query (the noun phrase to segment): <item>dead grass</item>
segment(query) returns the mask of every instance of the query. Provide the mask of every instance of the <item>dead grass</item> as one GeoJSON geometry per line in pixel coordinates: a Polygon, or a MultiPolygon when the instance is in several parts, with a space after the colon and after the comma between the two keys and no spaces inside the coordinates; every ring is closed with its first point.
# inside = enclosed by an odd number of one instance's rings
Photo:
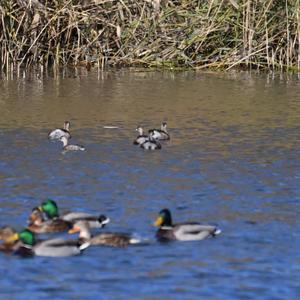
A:
{"type": "Polygon", "coordinates": [[[227,70],[233,68],[280,70],[299,70],[300,64],[299,44],[300,40],[300,1],[276,0],[259,1],[247,0],[236,1],[232,0],[189,1],[149,0],[137,1],[117,0],[67,0],[2,0],[0,6],[0,62],[3,71],[40,66],[85,66],[89,69],[96,64],[100,69],[109,66],[137,66],[171,68],[210,68],[227,70]]]}

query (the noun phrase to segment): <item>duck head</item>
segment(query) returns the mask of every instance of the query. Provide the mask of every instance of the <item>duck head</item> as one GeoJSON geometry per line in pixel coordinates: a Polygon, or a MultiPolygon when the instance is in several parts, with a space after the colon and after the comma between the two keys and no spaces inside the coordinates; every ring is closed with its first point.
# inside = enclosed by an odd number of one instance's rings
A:
{"type": "Polygon", "coordinates": [[[14,243],[12,242],[20,241],[24,244],[29,246],[33,246],[34,245],[36,241],[35,240],[35,236],[33,232],[32,233],[29,229],[25,229],[21,231],[12,235],[12,236],[7,239],[7,242],[14,243]]]}
{"type": "Polygon", "coordinates": [[[139,135],[143,135],[143,128],[140,126],[139,125],[136,129],[136,131],[137,131],[139,135]]]}
{"type": "Polygon", "coordinates": [[[40,224],[44,222],[44,217],[43,219],[42,211],[38,208],[40,207],[34,207],[32,210],[32,211],[27,221],[28,224],[31,225],[35,224],[36,225],[42,225],[40,224]]]}
{"type": "Polygon", "coordinates": [[[67,131],[69,131],[70,123],[69,121],[65,121],[64,125],[64,129],[67,131]]]}
{"type": "Polygon", "coordinates": [[[165,226],[172,226],[172,219],[170,211],[168,209],[164,209],[159,212],[159,215],[156,220],[154,224],[154,225],[158,227],[165,226]]]}
{"type": "Polygon", "coordinates": [[[58,208],[56,202],[50,199],[47,199],[47,200],[43,202],[41,206],[39,208],[40,211],[45,213],[48,218],[51,219],[57,217],[59,217],[58,208]]]}
{"type": "Polygon", "coordinates": [[[167,132],[167,123],[165,122],[164,121],[161,125],[161,130],[165,132],[167,132]]]}

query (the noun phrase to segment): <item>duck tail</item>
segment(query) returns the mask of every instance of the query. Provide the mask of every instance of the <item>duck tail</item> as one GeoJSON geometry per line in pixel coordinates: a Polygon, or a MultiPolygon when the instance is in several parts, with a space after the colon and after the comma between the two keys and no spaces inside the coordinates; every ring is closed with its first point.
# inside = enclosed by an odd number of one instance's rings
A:
{"type": "Polygon", "coordinates": [[[82,251],[89,247],[90,246],[90,242],[85,242],[79,246],[80,251],[82,251]]]}
{"type": "Polygon", "coordinates": [[[222,230],[216,227],[213,233],[213,237],[214,236],[221,234],[222,231],[220,231],[222,230]]]}
{"type": "Polygon", "coordinates": [[[110,218],[105,216],[106,215],[100,215],[98,219],[99,224],[100,222],[101,227],[103,227],[110,222],[110,218]]]}

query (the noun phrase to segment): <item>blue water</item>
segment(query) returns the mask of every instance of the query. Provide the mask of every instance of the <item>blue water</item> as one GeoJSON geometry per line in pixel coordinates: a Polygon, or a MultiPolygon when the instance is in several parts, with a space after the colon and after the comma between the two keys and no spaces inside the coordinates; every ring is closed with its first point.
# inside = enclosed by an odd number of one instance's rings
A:
{"type": "Polygon", "coordinates": [[[147,243],[126,248],[90,247],[81,256],[64,258],[35,257],[28,259],[0,254],[0,299],[228,299],[300,299],[300,251],[299,215],[300,209],[300,99],[300,84],[297,78],[269,78],[265,75],[246,74],[232,75],[184,73],[177,74],[142,72],[108,72],[101,75],[90,73],[67,77],[4,81],[0,85],[0,110],[3,115],[0,125],[0,203],[1,225],[9,224],[19,229],[26,225],[26,220],[32,208],[48,197],[56,199],[61,211],[73,210],[107,214],[112,220],[107,228],[111,231],[125,231],[145,239],[147,243]],[[198,221],[219,226],[223,232],[218,237],[198,242],[178,242],[161,244],[156,241],[153,223],[160,209],[166,207],[171,209],[174,221],[198,221]],[[158,127],[163,120],[167,121],[172,141],[164,143],[161,151],[147,152],[132,145],[137,124],[142,124],[145,128],[158,127]],[[86,152],[61,154],[61,143],[47,142],[47,132],[56,125],[60,127],[66,119],[71,120],[72,143],[79,143],[88,148],[86,152]],[[104,125],[116,125],[119,129],[105,129],[104,125]]]}

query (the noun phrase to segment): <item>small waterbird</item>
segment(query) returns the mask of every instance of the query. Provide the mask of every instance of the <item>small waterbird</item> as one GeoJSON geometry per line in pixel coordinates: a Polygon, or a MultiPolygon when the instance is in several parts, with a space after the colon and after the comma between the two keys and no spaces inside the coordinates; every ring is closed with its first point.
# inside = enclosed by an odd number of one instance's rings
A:
{"type": "Polygon", "coordinates": [[[139,125],[136,129],[137,133],[138,131],[138,135],[137,137],[134,141],[133,144],[136,145],[140,145],[149,140],[149,136],[144,134],[143,128],[140,126],[139,125]]]}
{"type": "Polygon", "coordinates": [[[70,122],[65,120],[63,128],[55,129],[51,131],[48,135],[48,138],[51,140],[58,140],[62,137],[64,136],[65,137],[68,139],[71,138],[70,131],[69,132],[70,122]]]}
{"type": "Polygon", "coordinates": [[[153,138],[157,140],[170,140],[170,136],[168,132],[167,131],[167,123],[165,122],[164,121],[161,125],[161,129],[151,129],[149,130],[149,134],[151,133],[153,134],[153,138]]]}
{"type": "Polygon", "coordinates": [[[160,212],[158,217],[155,222],[155,226],[159,227],[156,234],[157,238],[162,241],[167,240],[191,241],[202,240],[212,236],[213,237],[221,233],[221,230],[215,226],[211,225],[203,225],[198,223],[192,222],[173,224],[172,221],[171,213],[169,209],[164,209],[160,211],[160,212]]]}
{"type": "Polygon", "coordinates": [[[124,233],[122,233],[104,232],[94,236],[92,236],[90,232],[90,228],[88,222],[84,221],[79,221],[74,224],[73,228],[69,230],[69,233],[74,233],[79,232],[79,241],[82,242],[87,242],[91,245],[102,245],[116,247],[125,247],[131,244],[136,244],[140,243],[140,240],[131,236],[131,235],[124,233]]]}

